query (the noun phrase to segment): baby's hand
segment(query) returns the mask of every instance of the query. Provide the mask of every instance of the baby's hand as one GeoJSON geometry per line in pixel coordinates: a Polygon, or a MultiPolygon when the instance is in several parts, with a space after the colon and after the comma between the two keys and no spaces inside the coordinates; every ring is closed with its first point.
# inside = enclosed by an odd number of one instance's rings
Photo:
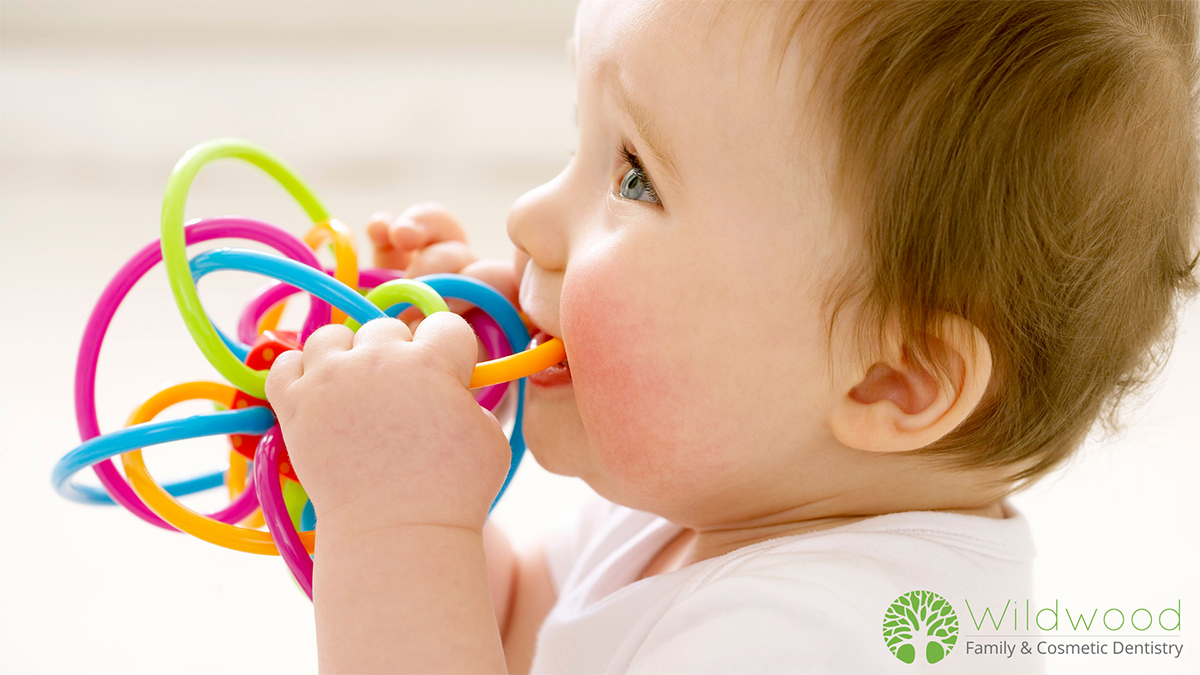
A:
{"type": "Polygon", "coordinates": [[[468,387],[477,356],[475,334],[462,318],[450,312],[437,312],[420,324],[414,335],[403,322],[381,318],[365,324],[356,334],[342,324],[322,327],[309,338],[303,351],[284,352],[275,360],[266,383],[266,393],[278,417],[291,460],[314,505],[320,524],[357,531],[415,525],[439,525],[482,530],[489,506],[503,483],[511,460],[507,441],[496,419],[477,404],[468,387]]]}
{"type": "MultiPolygon", "coordinates": [[[[397,216],[382,211],[373,215],[366,229],[374,247],[375,266],[403,270],[408,278],[437,273],[456,273],[474,277],[492,286],[516,305],[517,299],[517,280],[512,262],[493,259],[481,259],[468,247],[466,233],[458,219],[443,206],[432,202],[413,205],[397,216]]],[[[470,306],[461,301],[451,300],[447,302],[452,311],[460,313],[470,306]]],[[[419,311],[412,307],[399,317],[408,322],[420,316],[419,311]]]]}

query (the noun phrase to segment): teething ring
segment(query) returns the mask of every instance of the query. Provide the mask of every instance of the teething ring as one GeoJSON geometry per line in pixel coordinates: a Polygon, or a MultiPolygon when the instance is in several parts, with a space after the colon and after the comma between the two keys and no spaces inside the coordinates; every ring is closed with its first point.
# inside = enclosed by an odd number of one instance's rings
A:
{"type": "Polygon", "coordinates": [[[500,403],[512,380],[518,380],[515,417],[509,439],[512,459],[508,473],[488,512],[505,492],[524,454],[523,409],[526,375],[563,360],[562,341],[556,338],[532,349],[524,317],[500,293],[480,281],[456,275],[432,275],[416,280],[395,279],[397,272],[359,269],[352,230],[330,217],[308,186],[281,160],[254,145],[235,139],[219,139],[194,147],[178,163],[169,178],[162,211],[162,238],[136,254],[107,285],[88,321],[77,363],[75,387],[76,415],[83,443],[62,458],[51,473],[55,489],[65,498],[83,502],[117,502],[155,526],[184,531],[210,543],[255,554],[281,554],[299,585],[311,597],[314,512],[300,483],[282,478],[291,472],[281,434],[265,398],[265,380],[271,361],[280,352],[301,347],[309,334],[335,317],[353,328],[416,304],[426,315],[448,309],[442,296],[461,299],[476,306],[463,314],[487,350],[488,360],[476,364],[470,383],[477,401],[491,409],[500,403]],[[177,384],[153,396],[136,409],[124,429],[100,436],[95,407],[96,364],[104,336],[116,310],[134,284],[160,259],[164,262],[173,295],[185,325],[206,359],[235,386],[212,383],[177,384]],[[220,158],[238,158],[264,170],[297,201],[315,225],[301,241],[276,227],[240,218],[211,219],[183,225],[187,193],[201,167],[220,158]],[[161,486],[147,471],[141,449],[175,440],[227,434],[244,441],[258,436],[253,476],[247,477],[248,461],[232,451],[229,470],[161,486]],[[205,274],[224,269],[247,271],[277,280],[260,290],[243,313],[234,339],[226,335],[206,316],[195,286],[205,274]],[[179,504],[174,497],[218,486],[225,481],[232,503],[208,517],[179,504]],[[293,260],[243,249],[214,249],[187,259],[186,245],[219,237],[247,238],[268,244],[293,260]],[[289,296],[301,290],[313,296],[301,334],[275,331],[289,296]],[[209,399],[228,410],[180,419],[153,421],[166,407],[191,399],[209,399]],[[76,472],[93,467],[108,493],[70,481],[76,472]],[[328,273],[321,268],[313,251],[331,243],[337,267],[328,273]],[[111,459],[120,453],[128,481],[117,470],[111,459]],[[265,523],[267,532],[233,524],[265,523]],[[365,298],[358,290],[374,287],[365,298]]]}
{"type": "Polygon", "coordinates": [[[311,600],[312,596],[313,562],[309,557],[312,547],[306,547],[301,535],[292,521],[285,502],[278,469],[281,455],[285,449],[280,428],[277,424],[264,434],[257,449],[254,467],[254,482],[260,496],[263,516],[270,534],[273,538],[286,565],[299,586],[311,600]]]}
{"type": "MultiPolygon", "coordinates": [[[[427,316],[435,312],[450,311],[443,298],[432,288],[426,284],[415,280],[405,279],[396,279],[381,284],[369,292],[365,298],[381,311],[398,304],[415,305],[427,316]]],[[[361,323],[349,317],[344,324],[356,331],[361,327],[361,323]]]]}
{"type": "MultiPolygon", "coordinates": [[[[117,310],[135,284],[162,259],[159,242],[155,241],[144,247],[124,264],[103,290],[87,322],[77,358],[74,393],[76,417],[81,443],[101,435],[95,405],[96,373],[99,355],[108,328],[117,310]]],[[[220,238],[248,239],[264,244],[305,265],[318,266],[317,258],[304,243],[286,231],[267,223],[239,217],[222,217],[189,222],[184,229],[185,242],[189,245],[220,238]]],[[[110,460],[106,459],[92,466],[105,490],[80,486],[72,492],[72,499],[86,503],[119,504],[146,522],[165,529],[174,530],[144,506],[110,460]]],[[[191,480],[166,485],[172,495],[179,496],[219,486],[221,482],[221,473],[217,472],[191,480]]],[[[329,321],[329,306],[323,301],[314,299],[304,325],[305,335],[329,321]]]]}
{"type": "MultiPolygon", "coordinates": [[[[336,260],[335,278],[351,288],[357,289],[359,282],[358,262],[355,239],[352,231],[343,223],[335,219],[330,219],[315,225],[304,237],[304,241],[316,252],[322,244],[331,242],[336,260]]],[[[339,323],[345,321],[346,315],[335,308],[330,322],[339,323]]]]}
{"type": "MultiPolygon", "coordinates": [[[[182,531],[214,544],[235,550],[264,555],[277,555],[278,551],[270,533],[219,522],[191,510],[176,500],[157,484],[147,469],[140,449],[134,449],[121,454],[123,466],[133,488],[146,504],[159,516],[182,531]]],[[[206,382],[195,382],[168,388],[143,403],[129,419],[129,424],[134,425],[150,421],[164,409],[181,401],[199,399],[218,400],[231,400],[234,389],[228,385],[206,382]]],[[[314,534],[306,533],[300,535],[308,552],[313,550],[314,534]]],[[[257,410],[261,411],[273,419],[273,415],[264,408],[248,408],[223,414],[234,414],[257,410]]],[[[271,427],[260,428],[256,431],[262,433],[271,427]]]]}
{"type": "Polygon", "coordinates": [[[190,334],[209,362],[230,382],[252,396],[264,398],[265,372],[251,370],[242,363],[222,340],[215,327],[204,312],[187,260],[183,232],[183,215],[188,191],[200,169],[211,161],[223,158],[238,158],[257,166],[273,178],[292,195],[315,223],[329,220],[329,215],[308,186],[281,160],[257,146],[235,139],[218,139],[197,146],[185,154],[177,164],[169,178],[163,204],[161,243],[163,259],[174,298],[190,334]]]}
{"type": "MultiPolygon", "coordinates": [[[[443,297],[462,299],[475,305],[498,322],[510,341],[514,354],[477,364],[473,372],[469,388],[473,389],[516,380],[560,362],[566,355],[560,338],[553,338],[533,349],[525,349],[530,340],[529,333],[520,315],[500,293],[483,282],[465,276],[448,274],[431,274],[416,279],[429,285],[443,297]],[[513,342],[513,338],[518,335],[523,337],[520,343],[513,342]]],[[[386,313],[390,316],[395,316],[408,307],[407,303],[387,307],[386,313]]]]}
{"type": "MultiPolygon", "coordinates": [[[[354,290],[317,269],[299,264],[287,259],[253,250],[232,248],[219,248],[205,251],[195,256],[188,264],[193,284],[211,272],[227,269],[243,271],[270,277],[299,288],[343,310],[358,322],[362,323],[385,316],[378,308],[354,290]]],[[[264,386],[266,370],[253,370],[239,360],[236,366],[263,379],[255,381],[258,387],[256,391],[238,387],[255,398],[265,398],[264,386]]],[[[223,343],[222,347],[229,356],[234,357],[223,343]]]]}
{"type": "MultiPolygon", "coordinates": [[[[288,298],[302,291],[295,287],[278,281],[274,281],[260,288],[244,309],[239,318],[238,327],[238,339],[247,344],[253,344],[261,333],[268,330],[275,330],[288,298]]],[[[358,289],[372,289],[384,282],[403,277],[403,273],[396,270],[369,268],[359,270],[358,289]]],[[[334,274],[336,270],[325,269],[327,273],[334,274]]]]}
{"type": "MultiPolygon", "coordinates": [[[[283,307],[290,296],[301,291],[296,287],[280,282],[275,282],[261,288],[248,304],[239,318],[238,339],[245,343],[253,343],[260,334],[273,329],[277,324],[277,311],[283,307]]],[[[482,342],[491,361],[513,354],[503,330],[491,315],[476,307],[466,311],[463,315],[482,342]]],[[[373,289],[386,282],[403,277],[401,272],[385,269],[367,269],[359,271],[359,289],[373,289]]],[[[475,393],[477,401],[486,408],[493,411],[507,392],[509,381],[479,388],[475,393]]]]}
{"type": "MultiPolygon", "coordinates": [[[[88,502],[84,487],[73,484],[71,478],[82,469],[133,449],[193,438],[244,432],[261,433],[273,423],[274,415],[264,408],[250,408],[244,410],[219,412],[133,426],[90,439],[59,460],[52,472],[52,483],[59,494],[67,499],[88,502]]],[[[257,499],[254,491],[246,491],[225,508],[209,517],[224,522],[236,522],[245,518],[257,508],[257,499]]],[[[178,385],[155,395],[151,400],[170,400],[172,394],[164,393],[173,390],[193,391],[198,383],[178,385]]],[[[226,388],[217,392],[211,397],[220,402],[229,400],[233,388],[211,383],[199,384],[226,388]]],[[[161,407],[165,408],[187,398],[180,398],[161,407]]],[[[156,485],[158,489],[169,496],[166,490],[156,485]]]]}
{"type": "MultiPolygon", "coordinates": [[[[229,468],[225,474],[225,480],[230,499],[235,499],[248,489],[247,478],[248,460],[236,451],[232,450],[229,453],[229,468]]],[[[256,529],[266,524],[259,508],[248,517],[236,523],[243,526],[256,529]]]]}

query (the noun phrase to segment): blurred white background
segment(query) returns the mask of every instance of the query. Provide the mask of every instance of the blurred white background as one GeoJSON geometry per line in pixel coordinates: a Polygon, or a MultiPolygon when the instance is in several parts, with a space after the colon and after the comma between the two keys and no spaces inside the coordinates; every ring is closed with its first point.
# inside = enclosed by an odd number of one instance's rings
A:
{"type": "MultiPolygon", "coordinates": [[[[73,363],[84,323],[103,285],[136,249],[158,236],[161,193],[171,167],[188,147],[213,137],[236,136],[264,145],[293,165],[368,248],[363,228],[369,214],[427,200],[442,201],[461,216],[481,254],[507,258],[512,252],[503,227],[507,207],[521,194],[558,173],[574,143],[572,82],[564,48],[573,20],[573,2],[223,2],[219,1],[21,2],[0,3],[0,462],[0,512],[8,515],[0,545],[0,672],[314,672],[312,608],[289,580],[280,560],[232,552],[149,527],[116,508],[86,507],[62,500],[48,487],[51,465],[78,442],[72,406],[73,363]]],[[[1014,500],[1032,521],[1038,549],[1035,603],[1165,607],[1182,599],[1188,650],[1200,650],[1194,617],[1200,549],[1196,520],[1200,512],[1200,307],[1193,303],[1183,319],[1176,350],[1152,396],[1116,439],[1093,439],[1072,465],[1014,500]]],[[[98,385],[101,427],[116,430],[134,406],[165,383],[218,377],[187,336],[160,268],[148,275],[118,313],[101,358],[98,385]]],[[[204,170],[192,191],[187,217],[229,214],[256,216],[303,234],[305,218],[284,192],[253,168],[222,161],[204,170]]],[[[582,482],[549,475],[528,458],[494,516],[518,542],[527,542],[588,494],[582,482]]],[[[146,452],[150,468],[163,480],[223,465],[223,443],[196,441],[146,452]]],[[[205,280],[200,293],[217,322],[229,327],[262,278],[225,272],[205,280]]],[[[1050,661],[1051,672],[1127,671],[1133,661],[1050,661]]],[[[1180,661],[1136,661],[1140,672],[1190,672],[1200,661],[1187,650],[1180,661]]],[[[216,507],[219,494],[184,500],[198,507],[216,507]]]]}

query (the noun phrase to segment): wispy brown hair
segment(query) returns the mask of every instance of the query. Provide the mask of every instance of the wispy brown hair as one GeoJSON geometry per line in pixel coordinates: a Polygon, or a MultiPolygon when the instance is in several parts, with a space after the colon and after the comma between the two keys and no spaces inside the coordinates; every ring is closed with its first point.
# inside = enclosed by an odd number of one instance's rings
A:
{"type": "Polygon", "coordinates": [[[780,41],[814,40],[819,75],[813,92],[834,121],[838,162],[834,180],[838,202],[864,229],[867,255],[831,298],[832,315],[854,305],[861,353],[871,354],[890,322],[900,326],[914,362],[945,375],[944,363],[934,358],[930,336],[940,311],[960,315],[982,330],[993,355],[993,376],[983,402],[961,426],[922,451],[967,466],[1017,466],[1012,479],[1025,482],[1050,470],[1077,448],[1098,418],[1113,426],[1123,398],[1154,375],[1170,348],[1178,305],[1196,286],[1195,227],[1198,192],[1198,104],[1197,7],[1194,2],[1140,1],[1095,2],[816,2],[782,5],[780,41]]]}

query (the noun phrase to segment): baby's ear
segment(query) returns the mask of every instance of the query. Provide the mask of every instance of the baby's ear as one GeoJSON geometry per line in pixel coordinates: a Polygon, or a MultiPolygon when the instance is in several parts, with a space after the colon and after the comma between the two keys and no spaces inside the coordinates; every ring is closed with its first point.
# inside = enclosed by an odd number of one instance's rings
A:
{"type": "Polygon", "coordinates": [[[992,363],[990,348],[981,332],[972,324],[959,316],[942,314],[935,334],[930,334],[931,356],[939,362],[949,379],[943,378],[922,367],[910,357],[910,350],[899,340],[891,341],[877,361],[869,365],[848,369],[838,383],[838,399],[830,414],[829,423],[835,437],[846,447],[875,452],[901,452],[922,448],[940,439],[966,419],[982,399],[991,375],[992,363]]]}

